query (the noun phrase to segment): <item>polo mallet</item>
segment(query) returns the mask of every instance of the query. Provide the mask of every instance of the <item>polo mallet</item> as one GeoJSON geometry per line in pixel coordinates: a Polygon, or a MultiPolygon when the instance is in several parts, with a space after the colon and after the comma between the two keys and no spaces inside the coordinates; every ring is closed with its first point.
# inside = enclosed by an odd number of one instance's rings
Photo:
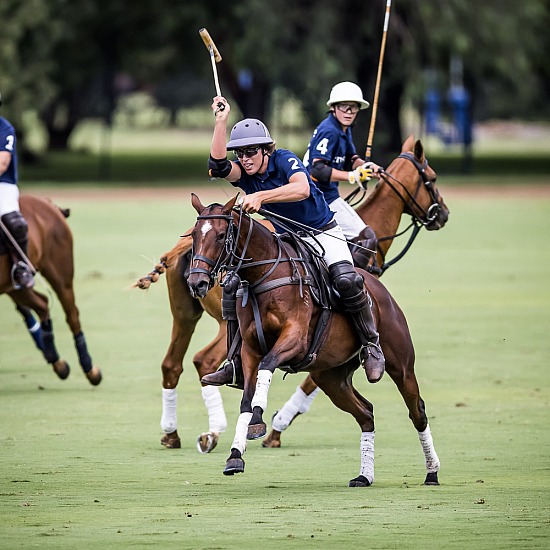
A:
{"type": "MultiPolygon", "coordinates": [[[[218,79],[216,64],[217,63],[221,62],[222,58],[218,50],[206,28],[199,29],[199,33],[206,47],[210,54],[211,61],[213,72],[214,80],[216,91],[218,96],[222,96],[218,79]]],[[[225,105],[220,102],[216,111],[217,112],[221,110],[222,111],[225,109],[225,105]]]]}
{"type": "Polygon", "coordinates": [[[387,0],[386,7],[384,25],[379,61],[374,97],[373,102],[373,107],[371,119],[371,123],[368,137],[365,157],[367,161],[370,161],[371,152],[378,105],[378,101],[384,55],[391,8],[391,0],[387,0]]]}

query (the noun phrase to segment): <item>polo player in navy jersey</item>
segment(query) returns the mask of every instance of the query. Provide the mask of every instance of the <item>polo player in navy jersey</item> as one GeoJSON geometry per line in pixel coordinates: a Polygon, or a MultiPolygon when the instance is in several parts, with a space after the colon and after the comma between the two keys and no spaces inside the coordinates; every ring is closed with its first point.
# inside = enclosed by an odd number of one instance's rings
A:
{"type": "MultiPolygon", "coordinates": [[[[312,180],[302,162],[293,152],[283,149],[277,149],[266,126],[258,119],[245,119],[235,124],[230,133],[230,140],[226,145],[227,123],[231,106],[223,96],[213,98],[212,108],[216,117],[209,159],[209,172],[211,176],[225,179],[246,193],[240,202],[242,209],[249,214],[257,213],[260,208],[286,218],[291,229],[300,230],[300,225],[293,226],[292,220],[320,232],[314,237],[304,237],[323,257],[328,267],[332,285],[338,291],[346,311],[350,313],[362,344],[361,357],[369,382],[378,382],[384,373],[384,357],[378,342],[378,333],[372,334],[369,327],[372,323],[372,315],[367,294],[363,285],[363,277],[353,268],[353,260],[341,228],[337,223],[322,193],[312,180]],[[233,150],[238,158],[234,161],[227,160],[227,150],[233,150]]],[[[233,363],[226,362],[221,369],[200,379],[204,384],[221,385],[232,382],[234,378],[233,363]]],[[[226,296],[226,290],[237,292],[230,283],[224,287],[224,298],[234,302],[234,296],[226,296]]],[[[236,327],[228,324],[228,337],[235,333],[236,327]]],[[[283,230],[274,222],[277,231],[283,230]]]]}

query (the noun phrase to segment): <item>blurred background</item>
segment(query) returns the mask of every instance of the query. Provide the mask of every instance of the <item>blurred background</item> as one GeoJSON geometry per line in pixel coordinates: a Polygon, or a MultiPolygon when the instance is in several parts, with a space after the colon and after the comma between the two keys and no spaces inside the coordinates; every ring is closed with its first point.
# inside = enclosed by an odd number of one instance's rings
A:
{"type": "MultiPolygon", "coordinates": [[[[1,90],[3,101],[1,114],[14,124],[18,133],[21,182],[50,181],[70,183],[112,181],[153,185],[203,181],[212,128],[211,99],[215,93],[210,57],[197,31],[206,26],[224,59],[217,65],[222,93],[231,101],[235,122],[242,117],[258,117],[266,122],[278,145],[303,155],[312,131],[327,112],[326,102],[332,85],[346,79],[360,84],[365,97],[372,105],[382,37],[386,4],[385,0],[282,0],[269,4],[262,0],[221,1],[157,0],[154,4],[122,0],[3,0],[0,4],[0,18],[3,22],[1,90]]],[[[394,0],[388,29],[372,158],[383,165],[399,153],[403,139],[411,132],[422,139],[439,174],[507,176],[511,172],[538,175],[550,173],[550,32],[550,0],[531,0],[522,4],[514,0],[394,0]]],[[[362,112],[353,133],[359,151],[365,151],[372,110],[362,112]]]]}

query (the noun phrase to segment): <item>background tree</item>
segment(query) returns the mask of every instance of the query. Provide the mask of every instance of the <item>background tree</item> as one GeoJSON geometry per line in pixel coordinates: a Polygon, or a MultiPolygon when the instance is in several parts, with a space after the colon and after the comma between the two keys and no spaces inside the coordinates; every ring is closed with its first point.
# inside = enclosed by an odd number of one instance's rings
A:
{"type": "MultiPolygon", "coordinates": [[[[30,110],[38,112],[47,130],[50,149],[65,149],[77,123],[89,117],[102,117],[109,125],[118,95],[129,89],[120,85],[124,74],[133,89],[147,90],[173,112],[199,101],[208,103],[214,92],[208,56],[197,30],[206,25],[220,48],[223,60],[219,67],[222,91],[231,97],[243,115],[270,120],[275,90],[300,98],[306,120],[312,128],[324,117],[329,89],[340,80],[353,80],[361,86],[367,99],[372,102],[385,9],[385,0],[280,0],[268,10],[263,0],[243,0],[231,3],[220,0],[159,0],[152,6],[125,0],[27,0],[24,4],[15,0],[0,2],[0,16],[4,23],[2,88],[6,112],[22,131],[22,113],[30,110]]],[[[546,100],[550,86],[550,71],[546,58],[550,0],[534,0],[520,5],[514,0],[491,0],[481,3],[471,0],[393,0],[374,145],[376,160],[393,155],[401,142],[401,112],[406,102],[421,108],[426,86],[427,70],[440,75],[441,86],[447,90],[450,59],[457,57],[463,60],[465,84],[473,97],[472,110],[476,119],[550,116],[546,100]]],[[[359,148],[365,147],[368,128],[367,112],[354,132],[359,148]]]]}

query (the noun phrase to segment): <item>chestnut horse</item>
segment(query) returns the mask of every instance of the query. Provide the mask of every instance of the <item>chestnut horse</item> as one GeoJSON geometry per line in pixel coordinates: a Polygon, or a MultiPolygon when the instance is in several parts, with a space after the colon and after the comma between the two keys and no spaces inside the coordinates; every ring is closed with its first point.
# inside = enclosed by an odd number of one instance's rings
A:
{"type": "MultiPolygon", "coordinates": [[[[102,376],[100,369],[93,365],[81,327],[73,286],[74,266],[72,233],[65,219],[69,214],[68,210],[62,210],[47,199],[23,194],[20,198],[20,209],[28,224],[29,230],[29,240],[28,255],[32,267],[46,279],[58,297],[65,314],[67,322],[72,332],[81,367],[91,385],[97,385],[101,382],[102,376]]],[[[65,379],[69,376],[70,368],[66,360],[60,358],[56,347],[47,296],[35,289],[41,277],[37,277],[34,288],[22,288],[15,290],[11,280],[10,271],[12,259],[9,253],[0,254],[0,294],[8,294],[23,317],[30,333],[45,359],[61,379],[65,379]],[[38,316],[39,322],[34,318],[33,311],[38,316]]],[[[2,235],[5,251],[10,249],[9,241],[6,236],[2,235]]]]}
{"type": "MultiPolygon", "coordinates": [[[[204,206],[194,193],[191,201],[199,215],[192,233],[194,252],[188,282],[192,294],[203,298],[215,282],[225,275],[225,282],[237,275],[241,281],[237,295],[236,313],[242,338],[241,356],[244,378],[244,389],[234,438],[224,471],[225,476],[245,472],[243,456],[248,439],[256,439],[266,434],[266,427],[262,417],[267,407],[268,392],[273,373],[278,368],[291,372],[308,371],[312,379],[337,407],[353,416],[361,428],[361,462],[359,475],[348,482],[350,487],[368,487],[374,482],[374,417],[372,404],[352,386],[353,373],[359,366],[358,354],[360,342],[350,318],[337,306],[329,310],[319,305],[316,297],[322,294],[327,280],[311,274],[315,272],[311,264],[303,267],[308,255],[297,253],[293,244],[273,234],[264,226],[234,207],[237,196],[223,205],[204,206]],[[318,322],[324,327],[319,343],[313,348],[318,322]]],[[[405,317],[397,304],[379,280],[361,269],[364,283],[373,301],[373,309],[386,362],[386,371],[397,386],[409,411],[409,416],[418,433],[424,451],[427,474],[424,484],[438,484],[439,461],[432,440],[427,418],[414,371],[415,352],[405,317]]]]}
{"type": "MultiPolygon", "coordinates": [[[[382,272],[403,256],[422,227],[429,231],[441,229],[448,219],[449,211],[436,186],[436,174],[427,163],[421,141],[410,136],[403,144],[401,155],[392,162],[368,197],[357,209],[359,216],[372,227],[378,237],[377,264],[382,272]],[[411,216],[413,233],[403,251],[390,262],[384,261],[396,235],[404,212],[411,216]]],[[[212,288],[205,297],[196,301],[190,294],[184,278],[189,266],[190,237],[184,235],[174,248],[163,256],[153,271],[136,282],[137,288],[148,289],[165,271],[173,320],[171,341],[161,366],[163,391],[163,411],[161,426],[164,432],[161,443],[168,448],[181,448],[181,443],[177,430],[177,420],[175,408],[176,388],[183,369],[182,364],[196,326],[204,311],[218,321],[219,329],[215,339],[193,356],[193,363],[200,378],[216,370],[226,357],[226,322],[222,319],[221,304],[221,290],[219,286],[212,288]]],[[[224,429],[223,419],[211,422],[209,431],[199,435],[198,448],[200,452],[210,452],[218,441],[220,426],[224,429]]],[[[210,417],[212,408],[210,404],[214,400],[214,407],[223,408],[219,391],[215,394],[204,398],[210,417]]],[[[315,385],[308,376],[301,386],[308,394],[315,389],[315,385]]],[[[280,446],[280,432],[270,434],[272,446],[280,446]]]]}

